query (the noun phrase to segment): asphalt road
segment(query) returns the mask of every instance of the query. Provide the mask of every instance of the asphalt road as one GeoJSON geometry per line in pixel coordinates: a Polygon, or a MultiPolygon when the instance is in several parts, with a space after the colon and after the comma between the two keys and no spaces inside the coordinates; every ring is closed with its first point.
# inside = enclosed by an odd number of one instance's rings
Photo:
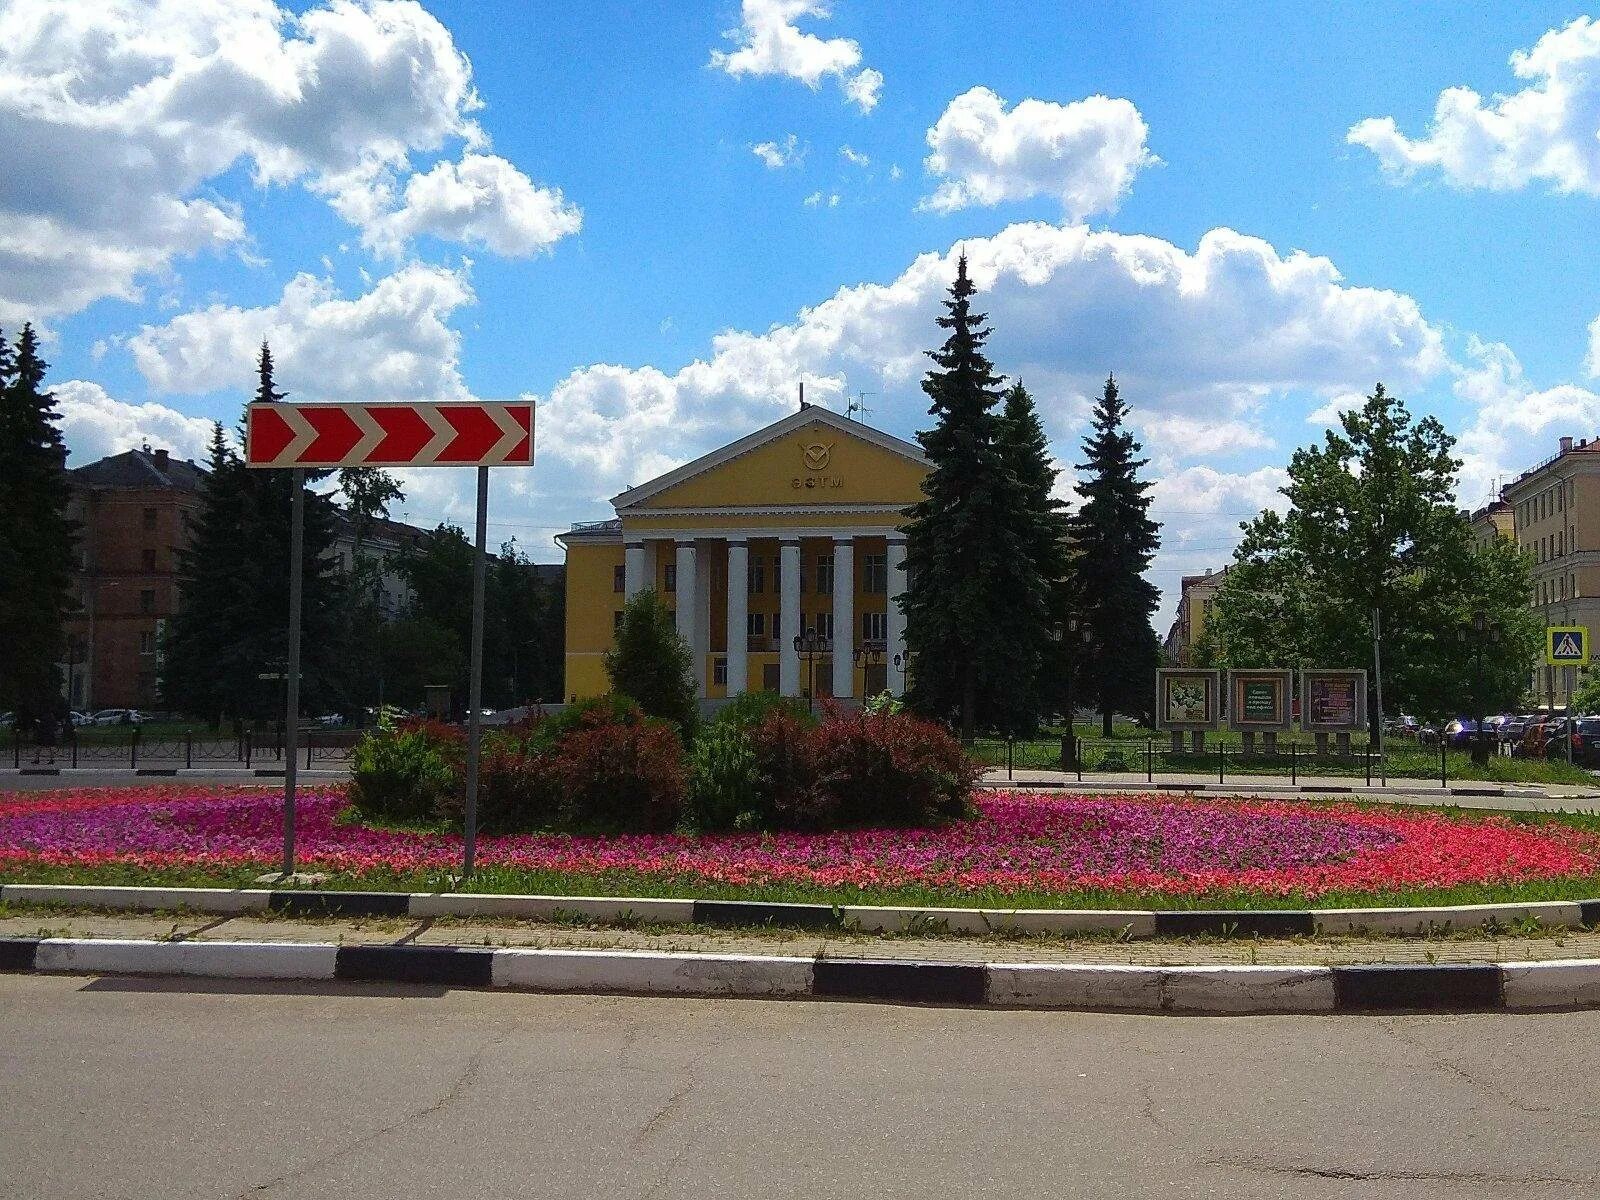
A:
{"type": "Polygon", "coordinates": [[[1598,1052],[1600,1013],[1378,1018],[1184,1018],[985,1011],[843,1004],[590,998],[344,987],[308,994],[254,986],[0,975],[0,1196],[13,1197],[534,1197],[1019,1197],[1349,1200],[1505,1197],[1551,1200],[1600,1195],[1598,1052]]]}

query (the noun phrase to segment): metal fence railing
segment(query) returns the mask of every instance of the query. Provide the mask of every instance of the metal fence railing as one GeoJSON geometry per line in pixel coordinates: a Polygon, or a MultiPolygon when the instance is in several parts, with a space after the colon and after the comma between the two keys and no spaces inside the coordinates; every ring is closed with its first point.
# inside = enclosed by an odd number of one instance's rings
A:
{"type": "Polygon", "coordinates": [[[1468,748],[1399,741],[1380,747],[1374,743],[1354,743],[1342,752],[1331,745],[1324,751],[1292,739],[1282,739],[1269,751],[1262,740],[1248,746],[1241,740],[1209,739],[1197,750],[1188,742],[1178,751],[1166,737],[1108,739],[1062,736],[1059,757],[1052,751],[1047,762],[1039,759],[1040,743],[990,743],[990,761],[1005,769],[1009,779],[1021,768],[1061,770],[1073,774],[1079,782],[1099,775],[1153,782],[1176,775],[1227,782],[1228,778],[1275,777],[1297,784],[1307,777],[1337,777],[1382,784],[1392,777],[1436,780],[1443,786],[1468,775],[1463,769],[1471,755],[1468,748]]]}
{"type": "MultiPolygon", "coordinates": [[[[265,764],[283,764],[284,738],[281,730],[219,736],[209,731],[187,731],[180,735],[146,736],[138,726],[106,735],[83,737],[70,729],[52,743],[43,743],[19,730],[9,730],[9,765],[18,770],[34,766],[122,768],[130,769],[236,765],[248,768],[265,764]]],[[[308,770],[317,764],[347,764],[360,731],[305,728],[300,731],[297,758],[308,770]]]]}

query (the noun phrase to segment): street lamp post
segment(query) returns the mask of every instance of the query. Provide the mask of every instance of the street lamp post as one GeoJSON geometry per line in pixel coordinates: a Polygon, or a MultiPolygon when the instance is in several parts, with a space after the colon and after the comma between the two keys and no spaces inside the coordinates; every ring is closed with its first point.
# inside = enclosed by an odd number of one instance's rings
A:
{"type": "Polygon", "coordinates": [[[796,652],[806,656],[808,664],[808,686],[806,690],[808,705],[808,713],[814,713],[815,681],[815,670],[816,658],[820,655],[831,653],[833,646],[832,638],[820,637],[813,628],[793,638],[793,646],[796,652]]]}
{"type": "Polygon", "coordinates": [[[855,650],[853,657],[855,666],[863,671],[863,707],[870,698],[866,687],[867,672],[871,667],[883,664],[885,660],[885,651],[879,648],[864,646],[855,650]]]}

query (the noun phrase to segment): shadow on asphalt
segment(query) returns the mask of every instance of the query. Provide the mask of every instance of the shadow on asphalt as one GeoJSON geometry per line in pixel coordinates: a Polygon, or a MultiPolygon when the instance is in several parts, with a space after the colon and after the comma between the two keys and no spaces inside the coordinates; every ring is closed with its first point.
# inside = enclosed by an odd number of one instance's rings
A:
{"type": "Polygon", "coordinates": [[[101,976],[89,980],[79,990],[89,992],[142,993],[171,993],[213,995],[263,995],[328,996],[383,999],[394,998],[441,998],[458,989],[435,985],[378,983],[328,980],[216,979],[189,977],[101,976]]]}

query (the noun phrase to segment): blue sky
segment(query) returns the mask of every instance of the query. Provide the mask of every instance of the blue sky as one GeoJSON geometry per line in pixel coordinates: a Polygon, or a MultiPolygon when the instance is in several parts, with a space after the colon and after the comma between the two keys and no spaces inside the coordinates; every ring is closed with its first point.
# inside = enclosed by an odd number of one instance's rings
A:
{"type": "MultiPolygon", "coordinates": [[[[970,3],[767,0],[650,6],[590,2],[272,5],[241,0],[91,6],[10,0],[0,23],[0,155],[24,169],[0,173],[0,325],[31,318],[47,330],[69,441],[79,459],[149,440],[197,452],[207,418],[235,420],[256,341],[271,336],[293,398],[539,397],[539,465],[497,482],[493,531],[548,559],[557,528],[608,514],[605,497],[786,412],[800,377],[825,404],[870,391],[873,423],[907,436],[923,421],[917,353],[937,340],[931,319],[956,246],[967,247],[994,319],[998,367],[1030,382],[1064,465],[1075,462],[1086,398],[1109,369],[1118,372],[1146,443],[1167,543],[1156,569],[1169,612],[1178,575],[1227,561],[1237,520],[1272,500],[1286,457],[1378,378],[1463,436],[1463,504],[1481,503],[1497,477],[1546,456],[1558,435],[1600,433],[1590,326],[1600,315],[1600,250],[1590,236],[1600,195],[1600,32],[1573,6],[970,3]]],[[[439,471],[407,477],[410,520],[466,519],[468,482],[439,471]]]]}

